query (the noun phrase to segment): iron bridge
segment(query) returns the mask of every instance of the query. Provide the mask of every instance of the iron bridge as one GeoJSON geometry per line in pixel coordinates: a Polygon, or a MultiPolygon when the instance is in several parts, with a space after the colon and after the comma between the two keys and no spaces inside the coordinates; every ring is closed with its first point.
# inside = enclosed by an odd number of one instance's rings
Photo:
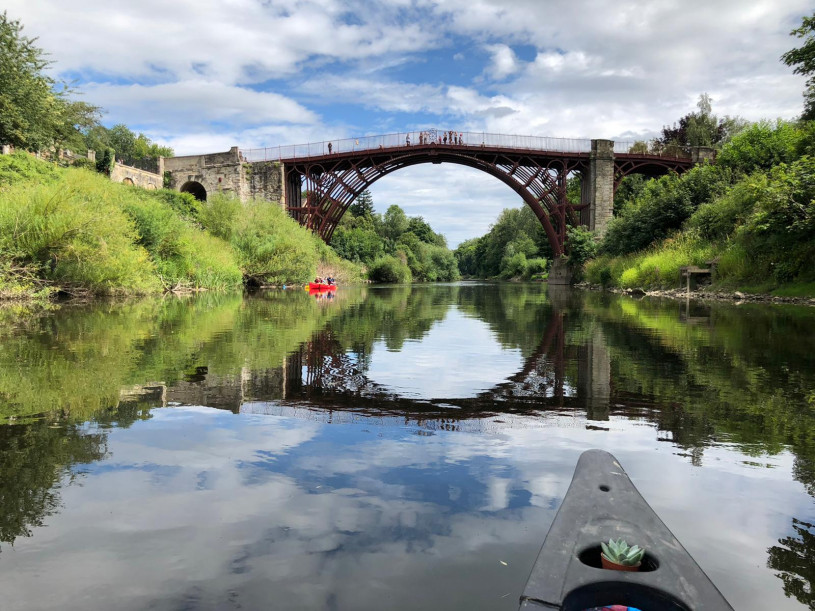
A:
{"type": "Polygon", "coordinates": [[[421,164],[452,163],[481,170],[503,182],[520,196],[532,210],[545,230],[555,256],[565,254],[568,225],[583,225],[602,234],[613,210],[613,195],[622,178],[633,173],[655,176],[687,170],[700,160],[712,157],[712,151],[677,147],[637,152],[642,145],[604,140],[584,140],[433,130],[427,130],[264,149],[241,150],[246,161],[281,161],[284,168],[284,199],[287,209],[294,218],[329,242],[342,216],[354,200],[380,178],[404,168],[421,164]],[[581,176],[581,202],[568,201],[566,180],[575,174],[581,176]]]}

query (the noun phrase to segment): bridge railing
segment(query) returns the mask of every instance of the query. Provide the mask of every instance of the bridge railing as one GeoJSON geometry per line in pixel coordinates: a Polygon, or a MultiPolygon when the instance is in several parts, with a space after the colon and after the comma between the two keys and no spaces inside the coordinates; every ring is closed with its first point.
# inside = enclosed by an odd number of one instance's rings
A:
{"type": "Polygon", "coordinates": [[[655,140],[649,142],[641,141],[614,142],[614,154],[627,154],[627,153],[662,157],[678,159],[692,159],[692,147],[669,144],[663,144],[655,140]]]}
{"type": "MultiPolygon", "coordinates": [[[[489,147],[569,153],[586,153],[591,151],[591,140],[532,136],[498,134],[483,132],[457,132],[453,130],[440,130],[432,129],[343,139],[328,140],[312,143],[240,150],[245,161],[270,161],[384,149],[435,143],[442,146],[489,147]]],[[[614,153],[635,153],[674,158],[691,158],[691,151],[688,147],[662,146],[655,143],[614,141],[614,153]]]]}
{"type": "Polygon", "coordinates": [[[491,147],[573,153],[580,152],[591,152],[591,140],[498,134],[483,132],[459,132],[452,130],[438,130],[432,129],[353,138],[329,140],[313,143],[254,149],[241,149],[241,153],[246,161],[267,161],[383,149],[434,143],[444,146],[491,147]]]}

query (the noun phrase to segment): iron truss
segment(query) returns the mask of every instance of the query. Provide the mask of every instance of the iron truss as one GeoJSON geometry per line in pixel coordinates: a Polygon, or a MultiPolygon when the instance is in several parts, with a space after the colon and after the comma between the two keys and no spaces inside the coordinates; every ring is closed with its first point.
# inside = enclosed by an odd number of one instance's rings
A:
{"type": "MultiPolygon", "coordinates": [[[[566,195],[567,178],[573,173],[588,174],[590,152],[566,153],[459,145],[422,144],[281,160],[286,168],[286,202],[291,215],[328,242],[344,213],[358,195],[379,179],[397,170],[425,163],[452,163],[478,169],[497,178],[514,190],[533,211],[542,224],[556,257],[564,253],[567,226],[581,223],[581,211],[590,205],[587,201],[575,206],[569,202],[566,195]]],[[[667,160],[646,155],[624,154],[615,157],[615,188],[623,176],[638,171],[650,174],[661,174],[671,170],[680,171],[692,165],[688,159],[667,160]]]]}

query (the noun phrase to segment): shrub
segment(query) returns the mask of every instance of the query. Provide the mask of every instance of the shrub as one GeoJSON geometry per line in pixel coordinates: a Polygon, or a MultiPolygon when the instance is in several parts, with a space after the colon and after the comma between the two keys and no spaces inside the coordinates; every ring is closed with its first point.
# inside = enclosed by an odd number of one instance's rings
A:
{"type": "Polygon", "coordinates": [[[369,279],[375,282],[400,283],[408,283],[412,281],[412,274],[406,262],[401,259],[391,255],[384,255],[373,262],[369,268],[369,279]]]}
{"type": "Polygon", "coordinates": [[[83,172],[67,173],[62,180],[48,184],[22,184],[0,194],[0,255],[20,265],[36,269],[43,278],[70,289],[80,288],[106,294],[130,292],[141,293],[153,291],[158,287],[153,265],[145,249],[135,244],[138,237],[132,220],[112,202],[110,184],[102,178],[83,172]]]}
{"type": "Polygon", "coordinates": [[[115,166],[115,154],[114,150],[106,147],[100,156],[97,151],[96,169],[100,173],[110,176],[115,166]]]}
{"type": "Polygon", "coordinates": [[[331,240],[331,247],[342,257],[351,261],[369,263],[384,254],[384,242],[373,229],[364,227],[347,227],[340,225],[336,230],[331,240]]]}
{"type": "Polygon", "coordinates": [[[183,217],[192,220],[197,220],[201,211],[201,203],[191,193],[183,193],[166,189],[162,189],[155,192],[154,196],[165,203],[177,213],[183,217]]]}
{"type": "Polygon", "coordinates": [[[768,121],[760,121],[751,125],[733,137],[717,156],[717,165],[734,171],[741,174],[749,174],[759,170],[767,170],[781,163],[789,163],[798,156],[800,147],[805,137],[805,132],[796,128],[795,124],[778,119],[774,124],[768,121]]]}
{"type": "Polygon", "coordinates": [[[688,220],[686,224],[687,229],[697,232],[702,238],[710,240],[720,240],[732,234],[738,226],[744,222],[753,205],[756,182],[764,179],[759,175],[755,177],[742,179],[730,190],[725,194],[711,202],[701,205],[697,210],[688,220]]]}
{"type": "Polygon", "coordinates": [[[525,254],[521,252],[518,252],[511,255],[506,255],[501,262],[501,271],[500,276],[503,278],[514,278],[526,276],[527,264],[527,260],[525,254]]]}
{"type": "Polygon", "coordinates": [[[96,168],[96,163],[93,161],[85,157],[79,157],[72,160],[70,165],[74,168],[80,169],[84,169],[94,171],[96,168]]]}
{"type": "Polygon", "coordinates": [[[681,177],[671,174],[649,182],[635,201],[631,203],[622,215],[612,220],[600,247],[601,252],[616,255],[639,251],[663,239],[676,230],[704,203],[712,200],[724,193],[731,183],[731,171],[708,164],[693,168],[681,177]]]}
{"type": "Polygon", "coordinates": [[[0,155],[0,190],[18,183],[27,181],[48,182],[55,180],[62,174],[59,169],[51,163],[39,160],[26,152],[16,152],[11,155],[0,155]]]}
{"type": "Polygon", "coordinates": [[[255,284],[279,284],[308,282],[315,275],[321,249],[318,238],[287,215],[279,205],[264,201],[253,200],[243,204],[238,200],[217,194],[201,205],[199,218],[204,227],[216,236],[229,242],[236,251],[246,281],[255,284]]]}
{"type": "Polygon", "coordinates": [[[240,286],[242,277],[237,260],[228,244],[217,238],[204,233],[183,220],[169,202],[182,206],[188,201],[183,197],[171,197],[165,192],[152,193],[132,190],[120,192],[122,207],[134,221],[138,235],[138,244],[145,248],[153,260],[164,288],[222,288],[240,286]]]}
{"type": "Polygon", "coordinates": [[[548,266],[548,261],[544,258],[537,257],[526,260],[525,279],[532,279],[545,277],[548,266]]]}

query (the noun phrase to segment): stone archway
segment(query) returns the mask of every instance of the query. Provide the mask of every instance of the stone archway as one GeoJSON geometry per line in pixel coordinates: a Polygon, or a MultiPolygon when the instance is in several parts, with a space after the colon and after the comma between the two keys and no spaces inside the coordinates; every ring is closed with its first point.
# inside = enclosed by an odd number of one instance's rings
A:
{"type": "Polygon", "coordinates": [[[181,186],[180,191],[192,194],[197,200],[202,201],[207,201],[207,192],[203,185],[196,181],[188,181],[181,186]]]}
{"type": "Polygon", "coordinates": [[[122,180],[122,184],[132,186],[134,185],[134,181],[131,178],[127,177],[122,180]]]}

